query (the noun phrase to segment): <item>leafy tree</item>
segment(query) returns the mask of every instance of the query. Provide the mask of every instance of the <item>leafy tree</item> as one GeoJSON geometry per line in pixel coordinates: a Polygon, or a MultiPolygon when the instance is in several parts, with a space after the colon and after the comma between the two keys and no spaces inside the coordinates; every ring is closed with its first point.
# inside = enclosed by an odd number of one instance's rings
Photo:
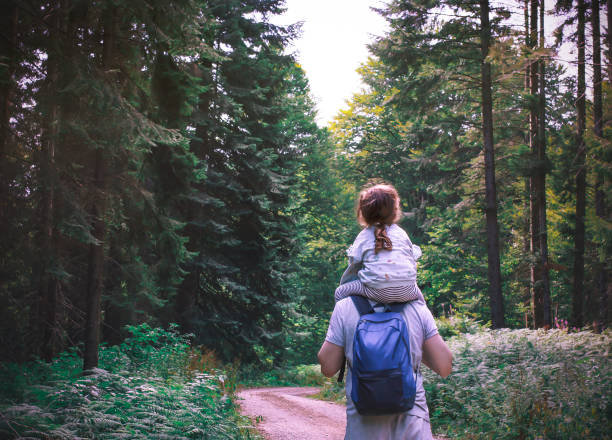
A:
{"type": "MultiPolygon", "coordinates": [[[[481,99],[481,60],[491,65],[491,101],[496,148],[495,173],[499,191],[496,204],[499,225],[502,286],[506,306],[504,318],[508,325],[550,325],[550,319],[533,321],[529,317],[529,268],[531,260],[529,188],[524,184],[536,169],[540,184],[539,208],[533,211],[542,232],[555,225],[548,234],[534,233],[539,266],[553,272],[549,280],[554,287],[555,315],[568,313],[567,245],[564,220],[553,211],[554,221],[546,220],[544,194],[554,199],[555,209],[566,210],[565,186],[559,186],[565,163],[553,164],[547,159],[544,148],[549,143],[557,160],[565,161],[569,157],[559,153],[567,141],[567,125],[573,114],[572,101],[567,93],[572,84],[562,80],[563,70],[552,62],[539,72],[534,64],[536,90],[525,90],[525,66],[550,55],[541,38],[538,45],[537,22],[542,20],[542,10],[536,6],[532,21],[536,26],[534,47],[524,44],[523,35],[506,24],[513,12],[496,6],[491,9],[490,44],[485,59],[481,53],[481,21],[479,4],[430,4],[398,1],[379,11],[390,23],[392,31],[371,46],[373,57],[360,71],[369,89],[353,97],[349,110],[339,115],[332,129],[348,165],[343,175],[358,183],[370,177],[382,178],[396,184],[407,208],[404,222],[415,241],[423,245],[424,255],[419,267],[419,281],[429,303],[436,313],[448,312],[450,303],[457,310],[488,320],[492,311],[483,293],[487,288],[485,221],[485,167],[482,147],[484,137],[479,123],[484,108],[481,99]],[[528,114],[532,111],[545,124],[533,125],[533,140],[543,139],[530,154],[528,114]],[[544,192],[546,176],[551,171],[554,190],[544,192]],[[548,257],[548,237],[552,237],[553,257],[548,257]],[[542,102],[551,110],[545,119],[542,102]]],[[[553,305],[538,280],[538,291],[549,306],[545,316],[551,317],[553,305]]]]}

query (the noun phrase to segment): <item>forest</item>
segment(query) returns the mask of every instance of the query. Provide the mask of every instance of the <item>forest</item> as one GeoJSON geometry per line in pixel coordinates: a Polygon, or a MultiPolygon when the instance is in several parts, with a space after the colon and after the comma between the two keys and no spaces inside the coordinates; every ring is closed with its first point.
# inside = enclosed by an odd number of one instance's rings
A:
{"type": "Polygon", "coordinates": [[[418,283],[441,331],[455,353],[457,375],[427,387],[433,425],[451,438],[610,438],[612,371],[609,363],[612,286],[612,49],[610,0],[503,0],[389,0],[376,10],[388,23],[389,31],[373,41],[359,72],[364,85],[326,128],[320,125],[307,76],[290,45],[300,37],[300,23],[280,27],[271,18],[284,12],[284,0],[6,0],[0,8],[0,437],[56,438],[145,438],[153,412],[158,430],[173,438],[251,438],[252,432],[240,427],[231,396],[237,385],[265,380],[299,382],[306,364],[314,364],[334,306],[333,292],[346,265],[346,250],[360,229],[354,214],[357,192],[370,181],[393,183],[401,196],[402,226],[423,251],[418,267],[418,283]],[[485,365],[499,390],[496,402],[465,385],[479,382],[478,361],[485,365]],[[170,403],[144,391],[153,379],[170,403]],[[534,364],[515,357],[518,347],[529,347],[534,364]],[[531,394],[517,385],[518,373],[531,386],[531,394]],[[200,412],[178,413],[179,408],[204,405],[200,412]],[[134,392],[129,403],[111,390],[134,392]],[[473,414],[460,406],[473,399],[473,414]],[[466,435],[467,426],[479,426],[480,432],[466,435]],[[112,397],[97,400],[100,388],[112,397]]]}

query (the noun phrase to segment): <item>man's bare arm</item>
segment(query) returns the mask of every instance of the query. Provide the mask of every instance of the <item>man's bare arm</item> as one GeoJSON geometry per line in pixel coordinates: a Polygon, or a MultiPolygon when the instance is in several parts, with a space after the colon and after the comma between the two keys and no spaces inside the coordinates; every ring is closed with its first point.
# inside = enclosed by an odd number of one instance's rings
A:
{"type": "Polygon", "coordinates": [[[441,376],[445,378],[451,373],[452,367],[452,353],[440,335],[436,333],[436,335],[426,340],[423,346],[423,356],[422,360],[424,364],[441,376]]]}
{"type": "Polygon", "coordinates": [[[318,354],[318,358],[321,368],[321,373],[327,377],[331,377],[339,371],[344,360],[344,348],[329,342],[325,340],[318,354]]]}

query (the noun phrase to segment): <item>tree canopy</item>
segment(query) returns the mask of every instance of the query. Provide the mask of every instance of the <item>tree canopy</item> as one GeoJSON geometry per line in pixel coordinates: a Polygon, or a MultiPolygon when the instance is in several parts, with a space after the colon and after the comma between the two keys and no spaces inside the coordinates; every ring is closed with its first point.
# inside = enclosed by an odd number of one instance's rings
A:
{"type": "Polygon", "coordinates": [[[276,26],[270,18],[283,12],[281,0],[175,0],[169,1],[12,0],[1,4],[0,53],[0,341],[3,361],[48,360],[70,347],[77,347],[87,370],[97,365],[99,343],[119,343],[132,325],[168,326],[174,323],[224,360],[265,365],[313,360],[333,308],[333,293],[347,260],[345,251],[359,231],[353,205],[360,187],[375,178],[395,185],[402,199],[402,225],[424,252],[418,267],[418,282],[435,316],[457,314],[497,327],[550,327],[562,320],[599,330],[609,325],[612,252],[610,170],[610,34],[599,30],[599,2],[553,5],[567,20],[555,33],[562,42],[579,45],[577,73],[556,58],[554,43],[543,38],[545,5],[538,1],[515,3],[393,0],[376,11],[389,22],[389,32],[370,44],[370,58],[358,69],[365,86],[327,128],[319,127],[307,77],[289,46],[299,35],[299,26],[276,26]]]}

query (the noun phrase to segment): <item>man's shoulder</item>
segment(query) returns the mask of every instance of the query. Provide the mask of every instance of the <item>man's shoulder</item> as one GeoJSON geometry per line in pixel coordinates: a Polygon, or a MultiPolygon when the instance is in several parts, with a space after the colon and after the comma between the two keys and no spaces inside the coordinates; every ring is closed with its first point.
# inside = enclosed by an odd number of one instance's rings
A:
{"type": "Polygon", "coordinates": [[[417,300],[410,301],[405,308],[405,310],[413,310],[418,314],[426,313],[431,314],[431,312],[428,307],[425,301],[417,299],[417,300]],[[408,305],[409,303],[411,306],[410,308],[408,305]]]}
{"type": "Polygon", "coordinates": [[[348,324],[359,319],[359,313],[350,296],[339,300],[335,306],[334,313],[338,315],[344,321],[348,324]]]}
{"type": "Polygon", "coordinates": [[[335,308],[335,309],[339,311],[343,311],[349,308],[354,307],[353,302],[350,296],[349,296],[342,299],[336,303],[335,308]]]}
{"type": "Polygon", "coordinates": [[[428,328],[434,328],[436,327],[433,315],[425,302],[421,300],[415,300],[410,303],[411,307],[408,306],[404,308],[404,315],[410,320],[415,320],[420,323],[424,330],[428,328]]]}

